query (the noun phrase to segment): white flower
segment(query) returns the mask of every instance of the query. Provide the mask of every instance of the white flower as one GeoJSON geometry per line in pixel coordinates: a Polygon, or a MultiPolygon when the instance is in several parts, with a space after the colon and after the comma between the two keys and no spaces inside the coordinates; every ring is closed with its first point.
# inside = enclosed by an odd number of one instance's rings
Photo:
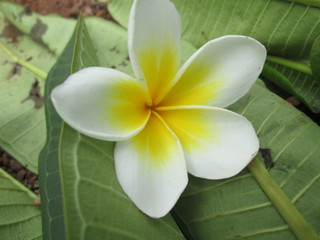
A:
{"type": "Polygon", "coordinates": [[[128,36],[129,55],[135,75],[135,78],[110,68],[90,67],[71,75],[67,80],[52,91],[52,100],[57,111],[64,121],[80,132],[91,137],[108,141],[117,141],[114,154],[117,177],[124,191],[141,210],[152,217],[162,217],[170,211],[187,185],[188,179],[187,173],[207,179],[221,179],[230,177],[241,171],[252,159],[258,151],[259,141],[251,124],[246,118],[222,108],[233,103],[246,94],[261,72],[266,56],[266,50],[260,43],[251,38],[243,36],[225,36],[208,42],[202,47],[179,69],[181,28],[179,15],[173,4],[168,0],[136,0],[132,7],[129,23],[128,36]]]}

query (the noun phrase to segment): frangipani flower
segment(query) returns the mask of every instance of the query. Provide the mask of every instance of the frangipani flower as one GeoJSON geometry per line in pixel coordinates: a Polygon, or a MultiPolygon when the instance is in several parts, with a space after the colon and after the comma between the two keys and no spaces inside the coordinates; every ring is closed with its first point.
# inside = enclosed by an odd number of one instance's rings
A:
{"type": "Polygon", "coordinates": [[[191,56],[179,70],[181,27],[179,15],[173,4],[168,0],[136,0],[132,6],[128,30],[128,42],[129,54],[135,78],[110,68],[96,67],[87,68],[71,75],[65,82],[54,89],[51,96],[56,109],[65,122],[80,132],[91,137],[108,141],[117,141],[114,152],[116,174],[123,189],[140,210],[152,217],[162,217],[170,211],[188,183],[187,171],[192,175],[208,179],[221,179],[230,177],[240,172],[252,159],[258,151],[259,141],[251,124],[246,118],[223,108],[233,103],[246,94],[261,72],[266,56],[266,50],[260,43],[251,38],[243,36],[225,36],[208,42],[191,56]]]}

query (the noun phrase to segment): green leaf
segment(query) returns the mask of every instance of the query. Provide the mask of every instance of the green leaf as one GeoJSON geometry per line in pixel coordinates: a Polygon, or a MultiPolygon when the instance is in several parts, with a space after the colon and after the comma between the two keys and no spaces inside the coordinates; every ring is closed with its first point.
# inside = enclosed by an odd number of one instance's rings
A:
{"type": "Polygon", "coordinates": [[[315,40],[312,47],[311,51],[310,62],[312,73],[316,79],[319,86],[320,86],[320,36],[318,36],[315,40]]]}
{"type": "MultiPolygon", "coordinates": [[[[183,0],[173,0],[182,18],[182,38],[198,48],[211,39],[230,34],[237,34],[250,36],[260,41],[266,46],[269,55],[273,55],[268,59],[271,61],[273,56],[281,57],[292,64],[287,66],[282,63],[270,65],[262,74],[267,73],[267,78],[286,91],[300,99],[312,112],[320,112],[320,85],[316,84],[318,77],[309,76],[311,72],[308,62],[303,69],[295,69],[297,59],[307,62],[310,54],[311,48],[315,38],[320,35],[320,9],[312,6],[319,6],[319,1],[299,1],[255,0],[230,1],[208,0],[201,1],[183,0]],[[283,75],[278,70],[285,67],[290,67],[286,70],[291,74],[283,75]],[[311,5],[304,5],[294,2],[299,2],[311,5]],[[278,72],[274,75],[270,72],[278,72]],[[270,75],[274,76],[270,79],[270,75]]],[[[127,27],[129,12],[133,0],[115,0],[108,4],[109,10],[115,19],[124,26],[127,27]]],[[[319,69],[316,65],[313,69],[319,69]]]]}
{"type": "Polygon", "coordinates": [[[64,214],[62,204],[62,198],[61,185],[58,161],[58,151],[60,134],[63,121],[56,112],[50,98],[50,93],[53,88],[64,81],[71,73],[71,66],[75,39],[74,35],[70,40],[68,45],[61,55],[57,62],[50,71],[45,86],[45,108],[47,132],[47,139],[45,147],[42,150],[39,157],[39,176],[41,200],[42,220],[42,226],[44,239],[49,240],[55,239],[64,240],[65,238],[64,221],[64,214]]]}
{"type": "Polygon", "coordinates": [[[62,199],[61,184],[59,172],[58,156],[59,140],[63,121],[56,112],[50,98],[50,93],[53,88],[64,81],[71,73],[80,70],[84,65],[89,66],[98,65],[98,60],[92,45],[91,40],[88,36],[88,32],[84,26],[83,20],[81,17],[80,19],[73,36],[57,62],[49,73],[45,90],[45,102],[47,126],[47,142],[40,155],[39,160],[39,172],[41,192],[43,221],[43,233],[45,239],[57,239],[61,240],[65,239],[64,218],[64,214],[62,204],[62,199]],[[88,49],[88,54],[81,56],[85,53],[81,51],[74,51],[74,49],[80,49],[83,48],[88,49]],[[78,39],[74,39],[76,35],[78,39]]]}
{"type": "Polygon", "coordinates": [[[44,47],[36,43],[28,36],[20,33],[10,23],[6,21],[0,12],[0,51],[1,67],[0,71],[1,75],[0,82],[0,146],[33,172],[37,172],[37,163],[38,155],[45,141],[45,130],[43,100],[43,90],[44,80],[46,73],[57,59],[44,47]]]}
{"type": "Polygon", "coordinates": [[[289,93],[295,96],[307,106],[311,110],[316,113],[320,112],[320,89],[317,84],[317,80],[314,76],[307,74],[303,73],[302,71],[298,71],[288,67],[268,61],[267,61],[264,67],[262,74],[264,77],[274,83],[281,88],[286,90],[289,93]]]}
{"type": "Polygon", "coordinates": [[[41,225],[41,214],[39,206],[32,203],[36,200],[36,195],[26,188],[16,180],[0,168],[0,213],[0,233],[1,239],[6,240],[42,240],[41,225]]]}
{"type": "Polygon", "coordinates": [[[92,37],[93,46],[99,60],[101,66],[116,68],[117,70],[125,72],[131,75],[134,74],[129,67],[130,63],[127,51],[127,43],[126,41],[127,37],[127,33],[125,30],[114,23],[97,18],[86,18],[86,24],[89,32],[92,37]]]}
{"type": "Polygon", "coordinates": [[[71,35],[75,25],[75,21],[62,18],[57,15],[42,16],[31,12],[27,9],[17,4],[9,2],[0,2],[1,19],[0,20],[0,56],[3,60],[1,70],[0,89],[0,109],[1,113],[0,120],[0,146],[13,156],[29,169],[34,172],[38,172],[38,159],[39,153],[45,142],[45,129],[43,105],[43,89],[44,83],[47,73],[55,62],[57,57],[65,46],[71,35]]]}
{"type": "Polygon", "coordinates": [[[10,2],[0,2],[0,56],[3,60],[0,72],[2,77],[0,80],[0,109],[1,113],[0,120],[0,146],[8,152],[29,169],[34,172],[38,173],[38,161],[39,153],[45,142],[45,127],[43,105],[43,93],[44,81],[48,72],[65,46],[72,34],[76,21],[63,18],[57,15],[52,15],[44,16],[31,12],[27,9],[17,4],[10,2]]]}
{"type": "Polygon", "coordinates": [[[294,2],[303,4],[313,6],[320,7],[320,1],[318,0],[283,0],[285,1],[294,2]]]}
{"type": "Polygon", "coordinates": [[[99,61],[93,46],[92,42],[85,24],[83,19],[80,15],[80,17],[77,24],[75,32],[75,39],[73,57],[71,67],[71,73],[74,73],[82,69],[82,68],[94,66],[100,66],[99,61]]]}

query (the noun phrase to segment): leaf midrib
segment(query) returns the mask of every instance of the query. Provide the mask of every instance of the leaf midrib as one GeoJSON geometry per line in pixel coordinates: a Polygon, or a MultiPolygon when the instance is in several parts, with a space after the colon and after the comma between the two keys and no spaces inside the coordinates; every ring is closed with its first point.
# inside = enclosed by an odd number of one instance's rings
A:
{"type": "Polygon", "coordinates": [[[12,60],[14,62],[22,66],[31,72],[39,77],[43,80],[45,80],[47,77],[47,73],[34,65],[27,62],[18,58],[16,55],[7,48],[0,42],[0,49],[9,56],[12,60]]]}

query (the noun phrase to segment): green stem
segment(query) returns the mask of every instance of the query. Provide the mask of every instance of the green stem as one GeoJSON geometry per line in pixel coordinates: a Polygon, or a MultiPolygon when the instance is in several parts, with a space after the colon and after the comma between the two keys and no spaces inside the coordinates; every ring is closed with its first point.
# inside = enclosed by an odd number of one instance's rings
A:
{"type": "Polygon", "coordinates": [[[295,206],[288,198],[279,186],[271,177],[262,163],[256,158],[248,165],[249,169],[266,194],[268,196],[275,207],[288,224],[291,229],[298,239],[305,240],[305,239],[312,240],[319,240],[318,235],[306,220],[297,209],[295,206]]]}
{"type": "Polygon", "coordinates": [[[42,79],[45,80],[47,76],[47,73],[43,71],[35,66],[23,60],[21,60],[12,52],[1,43],[0,44],[0,49],[2,49],[13,61],[14,62],[19,64],[27,69],[38,76],[42,79]]]}
{"type": "Polygon", "coordinates": [[[312,72],[310,67],[304,64],[290,60],[278,57],[272,56],[267,56],[267,60],[271,62],[279,64],[293,69],[304,73],[310,75],[312,75],[312,72]]]}

